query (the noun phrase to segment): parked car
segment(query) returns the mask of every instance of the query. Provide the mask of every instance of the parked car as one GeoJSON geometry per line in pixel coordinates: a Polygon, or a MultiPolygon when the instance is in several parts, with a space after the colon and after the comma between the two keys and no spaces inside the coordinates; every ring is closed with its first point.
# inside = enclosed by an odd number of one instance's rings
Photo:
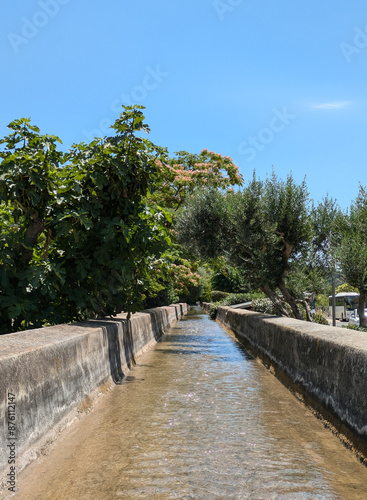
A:
{"type": "MultiPolygon", "coordinates": [[[[352,325],[360,326],[360,320],[357,309],[354,309],[354,310],[351,314],[349,318],[349,324],[352,325]]],[[[365,309],[365,316],[367,316],[367,309],[365,309]]]]}

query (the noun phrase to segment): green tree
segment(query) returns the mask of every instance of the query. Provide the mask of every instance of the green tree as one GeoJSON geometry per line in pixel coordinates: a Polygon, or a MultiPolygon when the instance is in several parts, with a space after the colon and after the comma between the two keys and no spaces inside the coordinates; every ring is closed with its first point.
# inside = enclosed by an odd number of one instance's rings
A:
{"type": "Polygon", "coordinates": [[[63,212],[56,224],[57,234],[60,239],[59,247],[63,252],[62,263],[69,278],[68,286],[72,291],[68,301],[62,300],[64,306],[69,302],[71,309],[82,305],[86,316],[93,314],[114,314],[122,309],[133,312],[141,307],[150,283],[150,274],[153,263],[166,248],[170,241],[165,228],[166,214],[161,210],[148,207],[145,197],[154,190],[161,177],[156,164],[157,158],[165,158],[166,150],[137,135],[142,132],[149,132],[140,106],[127,107],[112,127],[115,131],[115,136],[96,139],[87,145],[81,144],[74,146],[68,156],[69,163],[66,172],[66,198],[63,212]]]}
{"type": "Polygon", "coordinates": [[[231,158],[203,148],[200,154],[194,154],[183,151],[176,152],[174,158],[170,158],[163,162],[157,159],[157,164],[162,174],[162,181],[160,186],[151,197],[151,202],[159,205],[174,212],[178,211],[196,191],[200,190],[217,189],[232,189],[232,186],[239,186],[243,184],[243,179],[237,167],[231,158]]]}
{"type": "Polygon", "coordinates": [[[290,263],[290,268],[286,283],[287,287],[292,295],[299,298],[299,299],[306,294],[308,302],[313,302],[317,295],[328,293],[330,287],[327,274],[325,273],[325,269],[317,265],[310,259],[309,252],[307,252],[306,256],[300,256],[298,260],[290,263]]]}
{"type": "MultiPolygon", "coordinates": [[[[194,194],[200,192],[224,190],[233,191],[232,187],[242,185],[243,179],[232,159],[215,152],[204,149],[198,154],[192,154],[185,151],[176,152],[174,158],[168,158],[156,162],[161,174],[161,181],[154,192],[148,194],[147,201],[152,208],[160,207],[171,215],[173,223],[181,210],[185,210],[187,203],[194,194]]],[[[173,243],[169,250],[165,252],[164,262],[166,267],[179,266],[185,260],[185,266],[190,268],[191,274],[196,274],[198,263],[191,253],[184,250],[176,241],[176,233],[169,221],[166,225],[173,243]]],[[[179,288],[173,279],[172,278],[172,271],[159,274],[154,278],[151,273],[151,277],[156,282],[158,287],[166,287],[168,292],[174,290],[180,300],[192,302],[201,289],[205,289],[208,297],[208,290],[207,271],[203,275],[198,286],[190,287],[191,292],[178,293],[179,288]]],[[[163,301],[167,295],[163,289],[158,292],[163,301]]],[[[152,296],[147,303],[161,304],[152,296]]],[[[162,263],[157,271],[162,271],[162,263]]]]}
{"type": "Polygon", "coordinates": [[[54,136],[40,134],[39,128],[30,124],[30,119],[14,120],[9,126],[12,133],[0,141],[3,146],[0,155],[1,160],[0,173],[1,232],[0,237],[0,284],[1,288],[0,307],[1,333],[19,329],[23,320],[28,326],[35,317],[34,324],[39,325],[37,317],[40,306],[40,301],[49,293],[47,276],[53,275],[58,282],[62,278],[57,269],[49,265],[48,260],[53,221],[56,215],[59,201],[58,192],[61,182],[60,167],[64,162],[64,155],[57,150],[57,143],[61,141],[54,136]],[[35,292],[41,282],[43,286],[43,296],[35,292]]]}
{"type": "Polygon", "coordinates": [[[358,294],[358,290],[357,288],[350,285],[348,284],[350,283],[344,283],[340,285],[335,289],[336,294],[340,293],[353,292],[357,292],[358,294]]]}
{"type": "Polygon", "coordinates": [[[196,196],[177,220],[177,228],[182,244],[203,257],[211,258],[224,253],[230,262],[238,266],[254,289],[261,289],[273,302],[279,314],[290,315],[284,302],[290,306],[294,317],[302,319],[297,301],[288,290],[286,280],[291,268],[291,263],[297,261],[308,246],[312,235],[307,187],[304,181],[298,186],[290,174],[286,181],[282,181],[273,174],[271,178],[263,182],[254,178],[240,193],[224,194],[211,191],[196,196]]]}
{"type": "Polygon", "coordinates": [[[367,299],[367,247],[366,243],[367,239],[367,192],[365,188],[360,186],[358,195],[355,201],[351,204],[349,215],[346,216],[341,227],[341,242],[338,254],[342,271],[347,283],[356,288],[359,293],[358,313],[360,318],[360,326],[367,326],[367,319],[365,316],[365,310],[367,299]]]}
{"type": "Polygon", "coordinates": [[[212,289],[218,291],[222,291],[230,293],[235,293],[250,292],[249,285],[241,271],[238,267],[231,266],[228,262],[222,262],[218,270],[213,275],[211,281],[212,289]]]}
{"type": "Polygon", "coordinates": [[[335,200],[326,196],[318,205],[312,205],[310,215],[312,240],[307,241],[301,253],[295,261],[290,262],[290,271],[287,277],[286,283],[292,295],[299,297],[306,291],[309,301],[313,301],[316,295],[330,293],[330,279],[335,273],[335,269],[337,262],[335,255],[339,239],[337,224],[341,214],[340,210],[335,200]]]}
{"type": "Polygon", "coordinates": [[[146,202],[147,197],[161,181],[161,174],[156,162],[166,160],[166,150],[139,136],[143,132],[149,132],[140,106],[126,107],[113,126],[116,135],[95,140],[88,144],[75,145],[67,155],[56,150],[57,137],[40,134],[39,128],[30,125],[29,119],[16,120],[9,125],[13,133],[2,140],[0,175],[0,211],[1,219],[0,282],[1,289],[0,306],[3,332],[38,326],[45,323],[57,323],[116,313],[122,310],[133,312],[141,307],[148,286],[153,263],[170,243],[165,223],[167,215],[162,210],[148,206],[146,202]]]}
{"type": "MultiPolygon", "coordinates": [[[[274,249],[275,254],[273,261],[275,266],[274,273],[277,273],[277,285],[282,293],[284,298],[291,308],[294,316],[299,319],[303,319],[298,307],[296,299],[290,292],[287,286],[286,281],[291,269],[291,264],[299,260],[302,255],[307,251],[312,235],[309,201],[309,196],[305,180],[298,186],[290,173],[285,181],[280,180],[273,172],[272,178],[266,180],[264,201],[265,207],[265,220],[270,220],[273,225],[276,234],[279,238],[278,243],[274,249]]],[[[308,313],[310,312],[306,301],[302,302],[308,313]]],[[[307,318],[311,320],[310,313],[307,318]]]]}
{"type": "Polygon", "coordinates": [[[321,267],[325,268],[331,274],[331,268],[335,265],[336,257],[335,258],[336,250],[340,243],[340,222],[343,218],[340,208],[334,199],[327,196],[317,205],[313,205],[311,211],[311,215],[313,234],[312,244],[313,260],[321,267]]]}

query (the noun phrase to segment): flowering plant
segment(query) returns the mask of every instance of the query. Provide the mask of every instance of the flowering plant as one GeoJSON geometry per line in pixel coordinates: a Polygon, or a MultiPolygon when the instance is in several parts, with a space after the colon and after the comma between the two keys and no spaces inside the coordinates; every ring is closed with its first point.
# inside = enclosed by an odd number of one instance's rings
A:
{"type": "Polygon", "coordinates": [[[223,156],[217,153],[203,149],[200,154],[192,154],[182,151],[176,153],[176,158],[165,161],[157,160],[156,164],[161,172],[163,179],[161,186],[157,189],[152,197],[155,203],[177,211],[186,200],[196,189],[209,188],[213,187],[221,189],[230,188],[229,186],[242,185],[243,178],[233,160],[228,156],[223,156]]]}

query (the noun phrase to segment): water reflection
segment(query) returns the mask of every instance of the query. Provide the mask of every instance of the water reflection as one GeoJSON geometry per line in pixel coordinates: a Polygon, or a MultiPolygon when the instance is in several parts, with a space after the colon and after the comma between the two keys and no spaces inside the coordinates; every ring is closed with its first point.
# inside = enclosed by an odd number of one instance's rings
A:
{"type": "Polygon", "coordinates": [[[182,321],[176,324],[155,348],[140,359],[121,385],[114,388],[79,425],[72,428],[55,450],[39,468],[34,467],[24,482],[17,498],[68,499],[138,499],[230,499],[366,499],[367,471],[339,441],[260,364],[219,325],[195,310],[182,321]]]}

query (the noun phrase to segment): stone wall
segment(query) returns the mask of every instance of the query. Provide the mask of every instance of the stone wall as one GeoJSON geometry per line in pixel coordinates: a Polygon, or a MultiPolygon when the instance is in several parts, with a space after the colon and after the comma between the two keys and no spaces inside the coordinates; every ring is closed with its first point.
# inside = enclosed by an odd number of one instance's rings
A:
{"type": "Polygon", "coordinates": [[[115,317],[89,321],[81,323],[61,325],[9,334],[0,336],[0,485],[5,486],[14,455],[17,474],[28,463],[41,453],[45,444],[54,440],[61,431],[76,417],[79,412],[87,410],[95,397],[108,389],[111,385],[120,383],[139,355],[158,341],[166,329],[183,315],[188,309],[187,304],[178,304],[139,312],[133,315],[129,321],[124,313],[115,317]],[[15,422],[15,437],[12,433],[12,426],[15,422]]]}
{"type": "Polygon", "coordinates": [[[341,435],[342,439],[355,450],[362,460],[367,459],[367,334],[343,328],[326,326],[288,318],[271,316],[255,312],[219,306],[217,320],[225,326],[231,329],[242,343],[269,368],[300,398],[317,412],[318,416],[325,419],[325,423],[341,435]]]}

